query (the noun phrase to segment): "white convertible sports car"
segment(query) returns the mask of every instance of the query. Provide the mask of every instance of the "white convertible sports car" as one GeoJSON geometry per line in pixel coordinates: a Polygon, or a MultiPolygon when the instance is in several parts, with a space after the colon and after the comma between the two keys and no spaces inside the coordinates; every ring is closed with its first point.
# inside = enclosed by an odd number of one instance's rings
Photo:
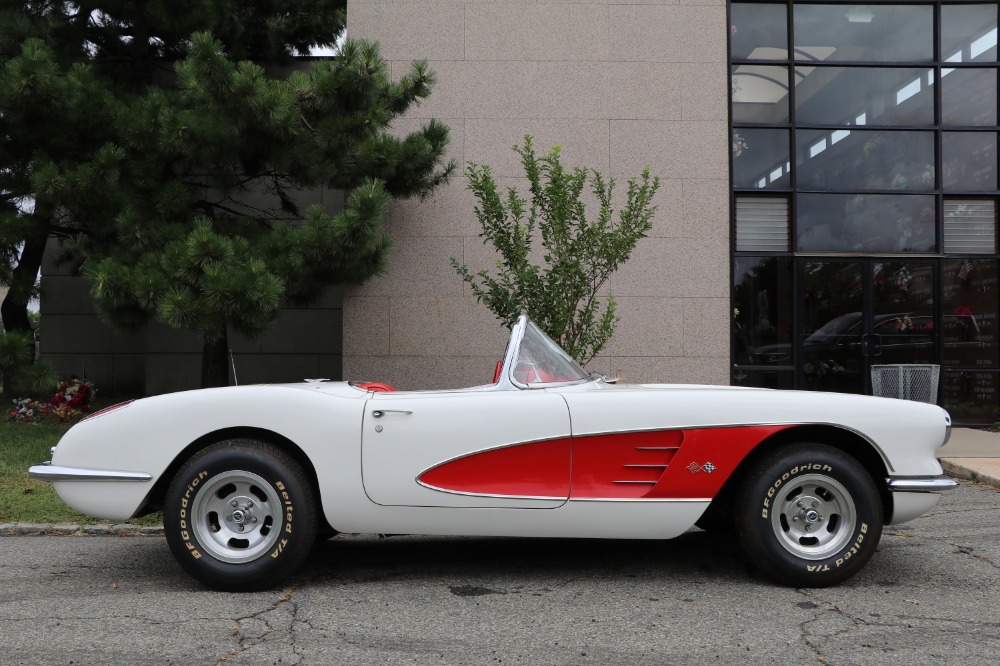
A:
{"type": "Polygon", "coordinates": [[[52,462],[31,467],[30,476],[51,481],[61,498],[74,509],[98,518],[120,520],[162,508],[168,545],[184,569],[208,586],[235,591],[272,587],[299,566],[319,536],[354,533],[669,539],[697,526],[735,532],[750,561],[779,582],[798,587],[838,584],[860,570],[875,551],[883,525],[906,522],[935,507],[941,491],[958,485],[944,475],[934,453],[949,438],[950,418],[940,407],[915,402],[838,394],[687,385],[620,385],[588,374],[524,316],[515,325],[492,384],[457,390],[395,391],[384,385],[312,380],[299,384],[250,386],[182,392],[123,403],[89,416],[69,430],[53,450],[52,462]]]}

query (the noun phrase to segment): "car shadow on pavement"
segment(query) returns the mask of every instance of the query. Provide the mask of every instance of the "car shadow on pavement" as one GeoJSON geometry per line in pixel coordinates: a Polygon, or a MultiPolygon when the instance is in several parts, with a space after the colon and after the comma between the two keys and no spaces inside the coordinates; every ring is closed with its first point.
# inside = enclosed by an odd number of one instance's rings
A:
{"type": "Polygon", "coordinates": [[[343,535],[318,543],[299,576],[302,580],[320,581],[333,577],[343,582],[420,579],[463,580],[492,579],[499,575],[531,575],[572,578],[590,576],[633,578],[637,576],[737,577],[744,579],[752,575],[732,535],[721,535],[694,530],[670,540],[630,540],[477,537],[391,536],[382,538],[375,536],[343,535]]]}

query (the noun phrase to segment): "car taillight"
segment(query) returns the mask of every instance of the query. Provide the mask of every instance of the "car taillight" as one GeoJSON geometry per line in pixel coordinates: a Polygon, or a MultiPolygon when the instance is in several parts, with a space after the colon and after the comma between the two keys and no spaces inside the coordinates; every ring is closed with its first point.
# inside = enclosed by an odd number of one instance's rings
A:
{"type": "Polygon", "coordinates": [[[105,408],[86,416],[80,421],[82,422],[119,409],[127,406],[133,402],[133,400],[128,400],[105,408]]]}

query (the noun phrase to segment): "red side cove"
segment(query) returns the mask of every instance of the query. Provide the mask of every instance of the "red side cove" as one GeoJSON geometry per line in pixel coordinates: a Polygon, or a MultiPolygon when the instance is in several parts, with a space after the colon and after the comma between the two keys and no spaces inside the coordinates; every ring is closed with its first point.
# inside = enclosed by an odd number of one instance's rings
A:
{"type": "Polygon", "coordinates": [[[550,440],[489,450],[444,463],[425,472],[419,479],[422,483],[441,490],[472,494],[519,497],[542,497],[586,499],[669,499],[714,497],[734,469],[760,441],[789,426],[747,426],[740,427],[622,433],[550,440]]]}
{"type": "Polygon", "coordinates": [[[564,438],[494,449],[471,455],[444,463],[425,472],[419,477],[419,481],[436,489],[472,494],[528,497],[567,498],[570,486],[570,438],[564,438]]]}
{"type": "Polygon", "coordinates": [[[92,413],[84,417],[81,421],[86,421],[119,409],[126,407],[131,404],[134,400],[129,400],[113,405],[92,413]]]}

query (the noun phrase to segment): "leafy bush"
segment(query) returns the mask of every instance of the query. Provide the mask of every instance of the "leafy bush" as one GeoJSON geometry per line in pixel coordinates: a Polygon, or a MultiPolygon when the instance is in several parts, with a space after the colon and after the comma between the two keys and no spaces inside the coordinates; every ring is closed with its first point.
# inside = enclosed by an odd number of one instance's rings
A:
{"type": "Polygon", "coordinates": [[[467,168],[468,186],[479,202],[474,211],[481,225],[484,242],[492,244],[498,254],[495,275],[485,270],[475,273],[452,257],[451,264],[480,300],[507,326],[512,325],[523,311],[576,360],[585,364],[604,348],[611,337],[617,320],[615,299],[609,295],[603,312],[598,294],[609,278],[628,258],[640,239],[649,232],[656,207],[651,202],[660,185],[659,178],[650,178],[649,168],[629,180],[625,205],[615,218],[611,203],[616,180],[605,180],[598,171],[579,168],[568,170],[561,164],[559,145],[542,157],[536,156],[531,137],[525,135],[523,147],[512,147],[519,155],[530,186],[530,202],[511,187],[502,198],[489,167],[470,163],[467,168]],[[588,221],[583,196],[590,175],[590,189],[600,206],[596,217],[588,221]],[[541,239],[543,265],[533,264],[530,259],[534,243],[541,239]]]}
{"type": "Polygon", "coordinates": [[[2,376],[4,396],[10,399],[16,396],[23,396],[39,399],[49,396],[57,383],[56,375],[49,364],[44,362],[34,363],[34,339],[30,332],[12,331],[0,336],[0,372],[2,376]]]}

